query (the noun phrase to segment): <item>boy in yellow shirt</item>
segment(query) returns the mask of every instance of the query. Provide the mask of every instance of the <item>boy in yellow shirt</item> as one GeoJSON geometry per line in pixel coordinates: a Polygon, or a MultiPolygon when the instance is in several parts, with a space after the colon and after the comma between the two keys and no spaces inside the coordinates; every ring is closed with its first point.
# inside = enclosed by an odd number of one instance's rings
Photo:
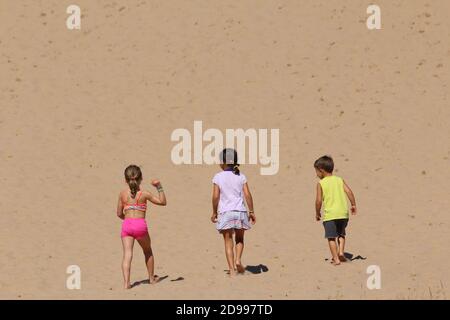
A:
{"type": "Polygon", "coordinates": [[[320,180],[317,186],[317,192],[315,205],[316,209],[316,220],[320,222],[321,216],[321,208],[323,208],[323,223],[325,230],[325,238],[327,238],[332,257],[332,265],[338,265],[346,260],[344,253],[346,232],[345,231],[349,218],[349,214],[347,200],[347,196],[350,201],[352,214],[356,215],[357,209],[354,195],[352,191],[342,178],[337,176],[333,175],[334,165],[333,159],[329,156],[323,156],[315,161],[314,166],[317,176],[320,180]]]}

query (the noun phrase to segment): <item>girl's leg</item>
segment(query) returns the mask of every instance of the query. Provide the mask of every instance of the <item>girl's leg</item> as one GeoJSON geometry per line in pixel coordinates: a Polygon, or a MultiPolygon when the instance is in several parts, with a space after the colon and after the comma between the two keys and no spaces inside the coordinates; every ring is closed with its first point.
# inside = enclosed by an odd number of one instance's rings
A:
{"type": "Polygon", "coordinates": [[[151,246],[151,240],[149,234],[137,240],[140,245],[142,248],[144,255],[145,259],[145,263],[148,271],[149,279],[150,284],[156,283],[158,279],[158,278],[154,276],[154,257],[151,246]]]}
{"type": "Polygon", "coordinates": [[[234,260],[234,250],[233,235],[233,231],[232,229],[230,230],[223,230],[222,232],[224,239],[226,257],[228,264],[230,272],[230,276],[234,275],[235,271],[234,260]]]}
{"type": "Polygon", "coordinates": [[[336,238],[328,238],[328,242],[329,246],[332,256],[332,261],[331,263],[335,265],[339,265],[340,263],[340,261],[338,255],[338,247],[336,242],[336,238]]]}
{"type": "Polygon", "coordinates": [[[134,239],[133,237],[125,236],[127,237],[122,237],[123,251],[123,256],[122,269],[124,281],[124,287],[125,289],[129,289],[131,288],[130,279],[130,274],[131,264],[133,253],[134,239]]]}
{"type": "Polygon", "coordinates": [[[236,268],[239,273],[244,273],[245,269],[241,262],[242,255],[244,247],[244,237],[245,229],[236,229],[235,232],[236,253],[236,268]]]}
{"type": "Polygon", "coordinates": [[[339,247],[339,251],[338,253],[340,261],[343,262],[347,261],[347,259],[345,257],[345,237],[340,236],[338,239],[339,247]]]}

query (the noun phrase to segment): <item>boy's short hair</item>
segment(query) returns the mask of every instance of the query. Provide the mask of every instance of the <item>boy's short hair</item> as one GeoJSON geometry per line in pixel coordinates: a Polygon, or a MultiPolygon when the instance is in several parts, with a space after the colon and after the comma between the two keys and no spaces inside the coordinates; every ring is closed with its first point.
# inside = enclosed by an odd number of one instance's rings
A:
{"type": "Polygon", "coordinates": [[[334,162],[331,156],[326,155],[321,157],[314,162],[314,166],[315,168],[320,170],[321,169],[327,172],[328,173],[332,173],[334,169],[334,162]]]}

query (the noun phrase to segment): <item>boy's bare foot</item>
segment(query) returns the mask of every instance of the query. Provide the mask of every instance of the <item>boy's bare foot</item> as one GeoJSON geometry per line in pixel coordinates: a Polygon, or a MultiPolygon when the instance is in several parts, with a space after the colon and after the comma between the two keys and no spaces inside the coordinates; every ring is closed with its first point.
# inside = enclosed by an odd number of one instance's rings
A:
{"type": "Polygon", "coordinates": [[[158,283],[161,279],[159,276],[155,275],[156,276],[151,277],[149,281],[150,284],[154,284],[158,283]]]}
{"type": "Polygon", "coordinates": [[[236,262],[236,266],[237,272],[241,274],[245,273],[245,269],[243,265],[242,266],[241,262],[236,262]]]}
{"type": "Polygon", "coordinates": [[[339,255],[339,260],[342,262],[346,262],[347,260],[348,259],[344,256],[346,255],[339,255]]]}
{"type": "Polygon", "coordinates": [[[229,270],[228,272],[228,276],[232,277],[236,275],[236,271],[234,270],[229,270]]]}
{"type": "Polygon", "coordinates": [[[130,289],[132,288],[131,284],[125,284],[124,288],[125,290],[130,289]]]}
{"type": "Polygon", "coordinates": [[[335,260],[336,259],[332,259],[331,262],[332,265],[336,266],[340,265],[340,263],[339,259],[335,260]]]}

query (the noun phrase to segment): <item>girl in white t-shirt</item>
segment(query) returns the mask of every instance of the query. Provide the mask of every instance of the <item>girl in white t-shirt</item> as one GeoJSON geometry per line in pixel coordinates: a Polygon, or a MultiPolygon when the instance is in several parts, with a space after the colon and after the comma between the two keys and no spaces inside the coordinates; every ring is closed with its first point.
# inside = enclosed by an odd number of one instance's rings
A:
{"type": "Polygon", "coordinates": [[[237,152],[233,149],[226,148],[222,151],[220,155],[222,171],[216,174],[213,179],[213,192],[212,196],[213,214],[210,220],[216,224],[217,230],[222,234],[224,239],[226,256],[229,267],[229,274],[234,275],[236,271],[243,274],[246,270],[241,261],[244,245],[244,232],[251,228],[250,224],[256,224],[256,218],[253,207],[253,201],[245,175],[240,173],[237,152]],[[235,235],[236,251],[235,255],[234,248],[233,233],[235,235]],[[248,213],[245,203],[246,201],[248,208],[248,213]]]}

